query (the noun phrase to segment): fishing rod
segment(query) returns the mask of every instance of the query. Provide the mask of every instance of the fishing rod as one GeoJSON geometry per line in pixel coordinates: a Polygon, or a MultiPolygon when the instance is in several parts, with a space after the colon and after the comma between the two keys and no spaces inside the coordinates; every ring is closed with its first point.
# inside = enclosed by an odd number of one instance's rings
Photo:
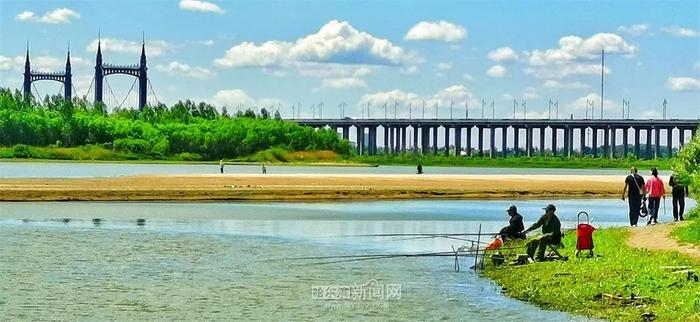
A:
{"type": "Polygon", "coordinates": [[[345,235],[339,237],[391,237],[414,236],[480,236],[497,235],[502,234],[499,232],[497,233],[436,233],[403,233],[381,234],[374,234],[352,235],[345,235]]]}

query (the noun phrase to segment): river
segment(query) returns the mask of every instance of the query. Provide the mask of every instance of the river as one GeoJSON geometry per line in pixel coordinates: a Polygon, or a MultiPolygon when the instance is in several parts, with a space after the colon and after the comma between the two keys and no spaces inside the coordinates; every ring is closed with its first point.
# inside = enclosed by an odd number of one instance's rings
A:
{"type": "MultiPolygon", "coordinates": [[[[548,311],[502,296],[495,284],[466,269],[474,262],[467,257],[461,261],[462,272],[455,272],[453,259],[447,257],[407,258],[302,266],[311,262],[283,260],[292,257],[373,253],[429,252],[449,250],[460,245],[458,241],[442,239],[416,239],[356,236],[365,234],[476,232],[480,223],[484,231],[495,231],[506,222],[506,201],[417,201],[298,203],[41,203],[0,203],[0,287],[0,315],[6,320],[58,319],[119,320],[415,320],[528,321],[588,320],[562,313],[548,311]],[[375,290],[374,297],[329,299],[311,291],[362,288],[375,290]]],[[[596,227],[626,225],[626,204],[618,200],[565,200],[556,202],[564,228],[575,228],[577,211],[588,210],[596,227]]],[[[547,201],[517,201],[527,225],[537,219],[547,201]]]]}
{"type": "MultiPolygon", "coordinates": [[[[105,177],[131,175],[159,175],[210,174],[219,172],[219,164],[170,164],[108,163],[54,162],[0,162],[0,178],[37,178],[58,177],[62,178],[79,177],[105,177]]],[[[426,174],[471,174],[544,175],[548,174],[567,175],[618,175],[624,178],[628,171],[621,169],[559,169],[537,168],[493,168],[471,167],[451,167],[425,166],[424,170],[426,174]]],[[[289,166],[267,165],[267,173],[272,174],[412,174],[416,171],[414,166],[347,167],[341,166],[289,166]]],[[[260,173],[261,167],[254,165],[225,165],[226,173],[252,174],[260,173]]],[[[663,177],[671,174],[662,172],[663,177]]]]}

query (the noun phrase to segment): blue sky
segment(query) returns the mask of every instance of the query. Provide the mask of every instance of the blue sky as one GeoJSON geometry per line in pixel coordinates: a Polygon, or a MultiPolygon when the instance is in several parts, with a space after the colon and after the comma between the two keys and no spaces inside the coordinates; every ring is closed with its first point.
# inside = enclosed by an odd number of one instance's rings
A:
{"type": "MultiPolygon", "coordinates": [[[[392,117],[395,103],[399,116],[421,117],[424,101],[427,117],[434,117],[437,104],[439,117],[448,117],[451,103],[454,117],[464,117],[466,103],[471,116],[481,116],[481,105],[486,102],[485,116],[491,117],[491,101],[497,117],[513,117],[513,100],[519,102],[516,117],[523,117],[522,101],[526,101],[528,118],[548,117],[549,99],[559,103],[561,116],[585,117],[587,100],[595,104],[595,116],[600,118],[600,49],[606,49],[605,117],[622,117],[622,99],[630,100],[632,118],[660,117],[663,99],[667,99],[669,118],[700,118],[700,3],[696,1],[675,2],[631,1],[600,2],[548,1],[461,2],[341,1],[59,1],[0,1],[0,86],[21,88],[25,43],[30,41],[33,69],[62,70],[68,41],[72,50],[74,80],[77,94],[85,95],[93,78],[96,36],[100,29],[105,62],[124,64],[138,63],[141,34],[145,31],[150,80],[159,100],[169,104],[181,99],[205,100],[233,111],[239,105],[280,108],[285,117],[291,116],[292,105],[302,104],[301,117],[311,117],[312,106],[323,102],[324,117],[339,117],[339,103],[347,103],[346,114],[361,118],[369,106],[372,117],[383,116],[385,102],[392,117]]],[[[107,78],[119,101],[128,92],[134,78],[116,75],[107,78]]],[[[40,95],[59,92],[59,83],[37,82],[40,95]]]]}

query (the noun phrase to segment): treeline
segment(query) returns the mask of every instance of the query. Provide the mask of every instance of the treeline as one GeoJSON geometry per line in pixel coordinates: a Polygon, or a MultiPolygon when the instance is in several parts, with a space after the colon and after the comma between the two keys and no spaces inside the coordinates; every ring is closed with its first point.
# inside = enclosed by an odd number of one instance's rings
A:
{"type": "Polygon", "coordinates": [[[233,158],[250,155],[270,148],[281,148],[288,151],[330,150],[343,155],[350,153],[350,145],[331,130],[317,130],[281,120],[279,114],[273,115],[263,108],[258,114],[251,110],[230,115],[224,109],[220,112],[210,104],[181,101],[170,107],[162,104],[146,108],[142,111],[131,109],[116,109],[109,113],[103,104],[93,105],[79,99],[69,101],[57,96],[44,99],[39,105],[34,99],[25,100],[20,92],[2,88],[0,92],[0,146],[14,146],[18,144],[36,146],[70,147],[92,145],[99,145],[114,151],[125,152],[151,158],[163,158],[180,154],[193,154],[195,159],[212,160],[222,158],[233,158]]]}

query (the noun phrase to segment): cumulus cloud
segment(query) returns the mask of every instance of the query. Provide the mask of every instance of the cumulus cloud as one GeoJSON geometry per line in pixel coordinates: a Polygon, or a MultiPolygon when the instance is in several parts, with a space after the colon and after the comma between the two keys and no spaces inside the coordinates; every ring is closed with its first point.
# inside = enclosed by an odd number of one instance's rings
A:
{"type": "Polygon", "coordinates": [[[59,8],[52,10],[45,13],[41,16],[36,15],[34,12],[28,11],[24,11],[15,16],[15,19],[19,21],[34,22],[44,23],[49,24],[68,24],[75,20],[80,19],[80,14],[73,10],[66,8],[59,8]]]}
{"type": "Polygon", "coordinates": [[[501,78],[505,76],[507,71],[507,70],[504,66],[500,65],[495,65],[491,67],[486,71],[487,75],[494,78],[501,78]]]}
{"type": "MultiPolygon", "coordinates": [[[[111,38],[101,38],[101,48],[103,52],[110,52],[125,53],[140,54],[141,50],[141,42],[111,38]]],[[[147,56],[155,57],[163,54],[169,50],[169,44],[162,40],[151,40],[146,42],[146,52],[147,56]]],[[[86,46],[86,51],[95,53],[97,50],[99,39],[95,39],[86,46]]]]}
{"type": "Polygon", "coordinates": [[[179,3],[179,8],[183,10],[203,12],[210,12],[212,13],[223,14],[227,12],[221,8],[217,5],[211,2],[206,1],[194,0],[181,0],[179,3]]]}
{"type": "Polygon", "coordinates": [[[289,42],[273,40],[260,44],[245,42],[228,49],[224,56],[215,60],[215,64],[226,67],[262,67],[277,66],[295,62],[304,62],[375,65],[401,65],[422,61],[416,56],[406,52],[386,39],[379,38],[356,29],[346,21],[339,21],[333,20],[322,26],[318,32],[298,39],[294,42],[289,42]]]}
{"type": "Polygon", "coordinates": [[[180,63],[176,61],[173,61],[166,65],[156,65],[156,69],[169,75],[174,76],[183,76],[201,79],[205,79],[211,76],[212,72],[208,69],[196,66],[191,66],[187,64],[180,63]]]}
{"type": "Polygon", "coordinates": [[[407,40],[426,40],[450,42],[454,42],[462,40],[467,37],[467,30],[463,26],[445,21],[430,22],[422,21],[413,26],[407,33],[404,38],[407,40]]]}
{"type": "MultiPolygon", "coordinates": [[[[31,69],[36,71],[49,72],[63,71],[65,67],[66,57],[57,57],[46,55],[30,56],[31,69]]],[[[0,55],[0,70],[12,70],[20,72],[24,71],[25,56],[21,56],[9,57],[0,55]]],[[[80,66],[89,66],[92,64],[84,59],[76,56],[71,57],[71,62],[73,67],[80,66]]]]}
{"type": "Polygon", "coordinates": [[[570,89],[574,90],[579,89],[586,89],[590,88],[590,85],[582,83],[577,81],[573,82],[563,82],[556,80],[546,80],[542,85],[543,88],[552,89],[570,89]]]}
{"type": "Polygon", "coordinates": [[[638,36],[646,34],[650,34],[649,33],[650,28],[648,24],[633,24],[631,25],[623,25],[618,27],[617,30],[618,32],[627,34],[633,36],[638,36]]]}
{"type": "Polygon", "coordinates": [[[472,83],[470,82],[475,82],[475,78],[470,74],[469,73],[465,73],[464,72],[463,77],[466,81],[472,83]]]}
{"type": "Polygon", "coordinates": [[[324,88],[337,89],[347,89],[366,88],[367,86],[364,80],[359,78],[351,77],[345,77],[343,78],[324,79],[321,86],[324,88]]]}
{"type": "MultiPolygon", "coordinates": [[[[592,102],[594,107],[592,112],[599,116],[601,96],[596,93],[592,93],[582,96],[565,105],[570,111],[578,114],[582,116],[586,114],[586,110],[588,107],[588,102],[592,102]]],[[[620,105],[617,103],[606,99],[604,103],[604,113],[617,113],[620,109],[620,105]]]]}
{"type": "Polygon", "coordinates": [[[522,96],[525,99],[535,99],[540,97],[540,96],[536,88],[534,87],[528,87],[523,91],[522,96]]]}
{"type": "Polygon", "coordinates": [[[698,37],[700,34],[700,32],[691,28],[676,26],[673,26],[669,27],[665,27],[660,30],[665,33],[674,37],[698,37]]]}
{"type": "MultiPolygon", "coordinates": [[[[544,79],[560,79],[576,75],[600,75],[601,71],[601,66],[597,64],[562,64],[564,65],[546,66],[539,66],[535,68],[530,67],[523,70],[525,74],[535,76],[533,77],[544,79]]],[[[606,66],[603,71],[606,75],[611,73],[610,68],[606,66]]]]}
{"type": "Polygon", "coordinates": [[[512,48],[508,47],[502,47],[490,52],[488,55],[488,58],[495,62],[508,62],[517,60],[519,57],[512,48]]]}
{"type": "Polygon", "coordinates": [[[666,84],[669,89],[673,91],[700,91],[700,79],[689,77],[669,77],[666,84]]]}
{"type": "Polygon", "coordinates": [[[229,113],[231,112],[230,108],[241,106],[247,107],[254,106],[266,107],[271,106],[276,106],[283,103],[282,101],[274,98],[256,98],[252,97],[243,90],[239,89],[227,89],[223,90],[219,90],[210,100],[210,103],[218,107],[223,107],[225,106],[229,107],[229,113]]]}
{"type": "Polygon", "coordinates": [[[559,40],[559,47],[551,49],[541,50],[537,49],[532,52],[529,57],[529,64],[535,66],[542,66],[554,64],[561,64],[575,61],[596,59],[600,56],[601,50],[605,50],[606,54],[613,54],[634,55],[637,50],[637,46],[626,42],[623,38],[616,34],[610,33],[598,33],[586,39],[574,35],[563,37],[559,40]]]}
{"type": "Polygon", "coordinates": [[[469,101],[470,106],[476,106],[476,101],[473,100],[471,91],[463,85],[453,85],[440,90],[433,94],[420,94],[409,92],[405,92],[398,89],[377,92],[370,94],[363,95],[359,101],[357,106],[365,106],[369,103],[371,107],[379,108],[385,103],[391,103],[395,102],[403,107],[407,107],[410,103],[414,107],[422,106],[423,102],[431,108],[436,104],[440,107],[449,106],[453,101],[456,106],[460,106],[469,101]]]}

